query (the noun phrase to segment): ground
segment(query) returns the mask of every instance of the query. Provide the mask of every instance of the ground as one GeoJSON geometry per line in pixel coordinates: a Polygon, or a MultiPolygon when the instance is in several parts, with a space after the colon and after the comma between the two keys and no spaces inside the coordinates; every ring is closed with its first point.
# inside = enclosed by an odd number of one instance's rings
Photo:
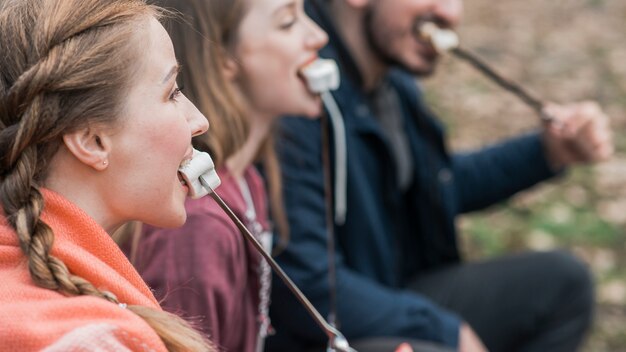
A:
{"type": "MultiPolygon", "coordinates": [[[[507,76],[521,83],[543,99],[558,102],[594,100],[601,104],[611,119],[617,154],[609,161],[595,166],[572,169],[559,179],[517,196],[506,203],[481,212],[464,216],[459,220],[465,257],[474,260],[531,249],[568,248],[589,264],[597,284],[597,310],[593,329],[583,350],[587,352],[626,351],[626,220],[626,74],[626,0],[501,0],[465,0],[465,19],[459,30],[463,45],[478,54],[507,76]]],[[[538,128],[539,121],[532,111],[510,94],[500,89],[468,65],[451,57],[445,57],[436,75],[422,82],[429,100],[448,128],[452,150],[464,150],[480,147],[503,138],[538,128]]]]}

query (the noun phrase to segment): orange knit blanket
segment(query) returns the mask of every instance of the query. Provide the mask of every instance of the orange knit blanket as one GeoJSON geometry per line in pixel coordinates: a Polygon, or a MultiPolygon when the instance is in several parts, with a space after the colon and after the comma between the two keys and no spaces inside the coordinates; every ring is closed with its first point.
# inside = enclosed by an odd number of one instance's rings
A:
{"type": "MultiPolygon", "coordinates": [[[[32,281],[29,274],[27,259],[20,249],[16,235],[4,218],[0,218],[0,351],[38,351],[47,347],[50,351],[63,350],[107,350],[166,351],[165,347],[158,336],[143,320],[131,312],[103,299],[89,296],[67,296],[55,291],[38,287],[32,281]]],[[[60,195],[48,190],[43,190],[45,205],[42,219],[53,229],[55,236],[52,254],[63,261],[72,273],[89,281],[97,287],[114,293],[122,303],[147,306],[159,309],[159,305],[149,289],[112,239],[98,224],[83,211],[60,195]]]]}

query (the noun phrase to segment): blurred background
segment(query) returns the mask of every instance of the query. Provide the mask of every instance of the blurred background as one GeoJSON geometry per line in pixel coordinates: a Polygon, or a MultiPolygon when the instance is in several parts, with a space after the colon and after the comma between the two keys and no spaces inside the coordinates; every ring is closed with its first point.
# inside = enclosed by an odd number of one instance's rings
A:
{"type": "MultiPolygon", "coordinates": [[[[562,102],[596,99],[610,116],[614,133],[616,153],[612,160],[593,167],[580,167],[569,172],[562,179],[541,186],[514,198],[505,204],[462,217],[459,222],[465,257],[471,260],[531,249],[569,248],[590,265],[597,283],[597,310],[593,330],[583,351],[626,351],[626,0],[471,0],[465,2],[465,19],[459,30],[463,45],[487,61],[501,73],[517,81],[543,99],[562,102]]],[[[539,123],[533,112],[509,93],[500,89],[467,64],[452,57],[445,57],[436,75],[423,82],[428,99],[448,128],[452,149],[457,150],[480,147],[508,136],[535,129],[539,123]]]]}

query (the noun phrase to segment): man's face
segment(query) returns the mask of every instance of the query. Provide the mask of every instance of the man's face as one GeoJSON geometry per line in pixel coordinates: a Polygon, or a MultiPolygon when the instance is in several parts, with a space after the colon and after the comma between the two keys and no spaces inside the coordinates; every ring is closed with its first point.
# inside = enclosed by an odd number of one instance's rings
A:
{"type": "Polygon", "coordinates": [[[377,55],[387,63],[403,67],[417,75],[429,75],[434,71],[439,55],[428,41],[419,38],[416,34],[415,28],[420,22],[433,21],[442,27],[454,29],[459,23],[463,8],[463,0],[371,0],[365,18],[365,33],[372,49],[377,55]]]}

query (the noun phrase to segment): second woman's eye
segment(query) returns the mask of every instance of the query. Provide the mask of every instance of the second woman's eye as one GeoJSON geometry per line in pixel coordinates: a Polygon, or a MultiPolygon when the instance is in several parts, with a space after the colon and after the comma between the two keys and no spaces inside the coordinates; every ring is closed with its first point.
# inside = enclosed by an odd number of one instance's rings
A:
{"type": "Polygon", "coordinates": [[[296,16],[292,16],[292,17],[287,18],[281,22],[280,27],[280,29],[287,30],[291,28],[297,22],[297,18],[296,16]]]}
{"type": "Polygon", "coordinates": [[[176,87],[171,94],[169,98],[169,99],[173,101],[177,101],[177,97],[178,99],[182,93],[182,92],[184,88],[181,85],[180,87],[176,87]]]}

